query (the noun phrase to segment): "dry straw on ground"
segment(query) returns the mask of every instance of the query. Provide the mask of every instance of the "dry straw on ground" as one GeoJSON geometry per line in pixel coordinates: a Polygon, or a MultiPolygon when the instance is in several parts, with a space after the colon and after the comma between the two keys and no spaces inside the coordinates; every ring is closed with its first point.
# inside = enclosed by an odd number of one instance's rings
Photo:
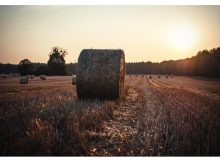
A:
{"type": "Polygon", "coordinates": [[[125,58],[123,50],[93,49],[85,49],[82,50],[78,59],[76,78],[77,82],[76,81],[77,94],[79,98],[90,98],[109,99],[113,99],[120,98],[124,96],[124,92],[125,70],[125,58]]]}

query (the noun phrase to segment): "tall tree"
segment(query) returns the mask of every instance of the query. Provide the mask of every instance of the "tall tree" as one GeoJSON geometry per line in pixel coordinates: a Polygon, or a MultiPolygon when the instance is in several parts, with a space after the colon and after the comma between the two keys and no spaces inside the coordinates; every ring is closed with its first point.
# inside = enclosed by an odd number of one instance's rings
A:
{"type": "Polygon", "coordinates": [[[48,63],[47,62],[49,73],[52,75],[63,75],[67,74],[66,64],[65,61],[64,57],[67,55],[67,51],[61,48],[57,47],[53,47],[51,53],[50,52],[48,63]]]}
{"type": "Polygon", "coordinates": [[[30,75],[34,73],[34,69],[33,65],[29,59],[23,59],[25,60],[21,60],[18,67],[19,71],[21,75],[30,75]]]}

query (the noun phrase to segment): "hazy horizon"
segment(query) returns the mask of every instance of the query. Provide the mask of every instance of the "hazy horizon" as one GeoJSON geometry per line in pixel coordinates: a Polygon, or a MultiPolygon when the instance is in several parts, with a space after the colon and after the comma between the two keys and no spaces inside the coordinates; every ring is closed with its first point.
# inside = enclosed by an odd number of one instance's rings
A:
{"type": "Polygon", "coordinates": [[[160,62],[166,60],[174,60],[187,58],[196,55],[197,52],[204,49],[211,49],[220,46],[220,29],[219,31],[220,21],[217,15],[220,15],[220,6],[0,6],[0,62],[7,63],[18,64],[20,60],[27,58],[32,62],[46,63],[49,58],[49,54],[52,48],[56,46],[61,47],[67,50],[66,62],[68,63],[76,61],[81,50],[85,48],[120,49],[124,50],[126,57],[126,62],[136,62],[143,61],[160,62]]]}

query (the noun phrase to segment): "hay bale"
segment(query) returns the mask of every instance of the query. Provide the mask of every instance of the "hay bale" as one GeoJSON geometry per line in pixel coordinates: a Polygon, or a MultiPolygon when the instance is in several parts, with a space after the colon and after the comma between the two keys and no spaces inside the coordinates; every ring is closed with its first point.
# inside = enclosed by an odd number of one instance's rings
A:
{"type": "Polygon", "coordinates": [[[160,78],[160,76],[157,77],[160,78]]]}
{"type": "Polygon", "coordinates": [[[168,78],[168,75],[166,75],[166,78],[168,78]]]}
{"type": "Polygon", "coordinates": [[[152,79],[152,76],[149,76],[149,79],[152,79]]]}
{"type": "Polygon", "coordinates": [[[28,82],[29,78],[27,77],[23,77],[21,78],[20,79],[20,84],[28,84],[28,82]]]}
{"type": "Polygon", "coordinates": [[[76,77],[74,75],[72,78],[72,85],[76,85],[76,77]]]}
{"type": "Polygon", "coordinates": [[[92,99],[96,98],[103,99],[115,99],[119,98],[124,97],[124,92],[125,70],[125,58],[123,50],[93,49],[85,49],[82,50],[78,59],[76,77],[77,82],[76,83],[77,94],[79,98],[88,98],[92,99]]]}
{"type": "Polygon", "coordinates": [[[30,79],[34,79],[34,75],[30,75],[30,79]]]}
{"type": "Polygon", "coordinates": [[[46,80],[46,76],[44,75],[40,75],[40,79],[42,80],[46,80]]]}

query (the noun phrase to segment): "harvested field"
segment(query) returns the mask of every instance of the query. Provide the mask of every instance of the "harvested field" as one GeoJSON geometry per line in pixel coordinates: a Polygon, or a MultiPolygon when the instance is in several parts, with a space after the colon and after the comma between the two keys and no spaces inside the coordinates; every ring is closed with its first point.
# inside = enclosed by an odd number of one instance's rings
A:
{"type": "Polygon", "coordinates": [[[196,78],[175,76],[167,78],[163,76],[158,79],[156,75],[152,75],[152,79],[133,75],[129,77],[125,77],[126,96],[124,100],[120,101],[100,101],[78,100],[75,88],[72,84],[72,76],[62,77],[48,77],[43,81],[37,76],[26,84],[19,84],[19,77],[9,77],[6,79],[0,78],[0,155],[57,155],[110,156],[177,156],[220,155],[220,109],[220,81],[216,79],[196,78]]]}

